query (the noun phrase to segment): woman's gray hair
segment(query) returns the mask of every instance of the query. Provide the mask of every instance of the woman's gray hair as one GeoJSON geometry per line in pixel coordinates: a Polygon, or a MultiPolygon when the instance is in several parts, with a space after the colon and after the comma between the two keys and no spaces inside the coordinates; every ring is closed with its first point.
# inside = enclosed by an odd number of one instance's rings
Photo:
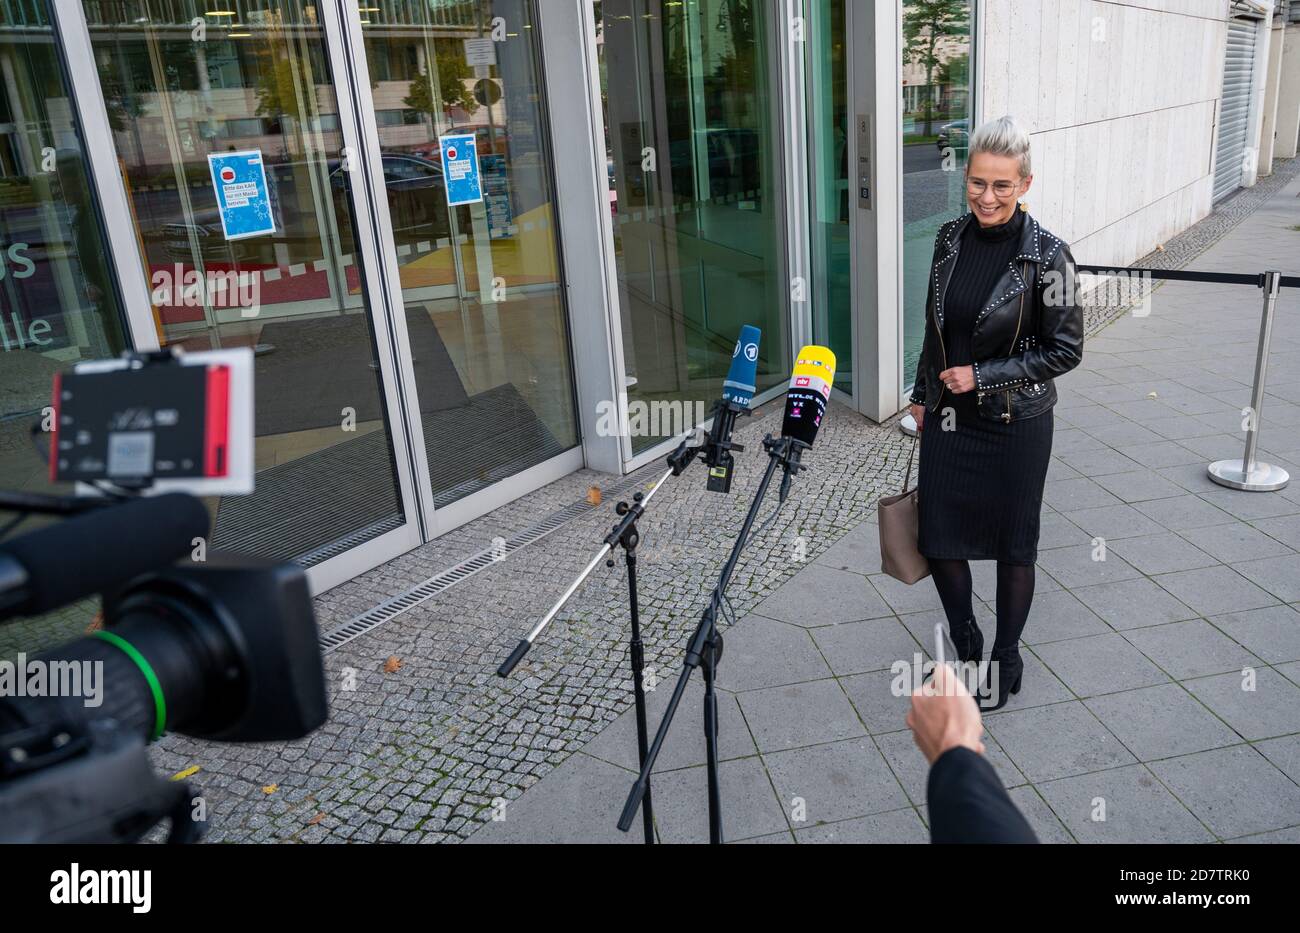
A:
{"type": "Polygon", "coordinates": [[[986,122],[979,126],[970,139],[970,158],[979,153],[1016,158],[1020,164],[1020,178],[1028,178],[1032,173],[1031,144],[1029,135],[1011,115],[1005,115],[986,122]]]}

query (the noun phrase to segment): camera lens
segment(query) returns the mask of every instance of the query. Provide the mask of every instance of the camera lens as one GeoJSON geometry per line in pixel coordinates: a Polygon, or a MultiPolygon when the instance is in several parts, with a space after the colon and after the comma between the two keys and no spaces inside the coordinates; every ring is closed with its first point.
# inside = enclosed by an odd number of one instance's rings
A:
{"type": "Polygon", "coordinates": [[[39,655],[35,660],[50,670],[58,670],[60,665],[91,665],[101,689],[95,706],[88,705],[85,696],[25,697],[22,704],[0,703],[0,728],[61,724],[71,725],[91,719],[112,719],[128,731],[150,741],[170,730],[190,731],[230,713],[232,706],[238,707],[240,691],[239,665],[231,638],[210,607],[200,605],[188,594],[174,586],[156,585],[134,593],[117,606],[109,628],[39,655]]]}

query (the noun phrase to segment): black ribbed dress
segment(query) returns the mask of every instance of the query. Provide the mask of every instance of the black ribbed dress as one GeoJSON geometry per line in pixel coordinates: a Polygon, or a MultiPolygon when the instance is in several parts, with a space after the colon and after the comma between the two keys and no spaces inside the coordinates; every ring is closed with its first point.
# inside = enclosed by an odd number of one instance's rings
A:
{"type": "MultiPolygon", "coordinates": [[[[929,559],[995,560],[1030,565],[1036,561],[1043,490],[1052,448],[1053,418],[1051,410],[1030,418],[1006,423],[981,417],[976,410],[976,391],[954,394],[946,390],[937,411],[927,411],[920,442],[918,489],[919,529],[918,550],[929,559]],[[942,430],[948,408],[955,414],[953,430],[942,430]]],[[[1019,209],[1006,225],[982,229],[973,217],[963,233],[957,263],[944,298],[944,342],[949,367],[972,365],[972,330],[979,311],[991,300],[994,286],[1016,256],[1025,215],[1019,209]]]]}

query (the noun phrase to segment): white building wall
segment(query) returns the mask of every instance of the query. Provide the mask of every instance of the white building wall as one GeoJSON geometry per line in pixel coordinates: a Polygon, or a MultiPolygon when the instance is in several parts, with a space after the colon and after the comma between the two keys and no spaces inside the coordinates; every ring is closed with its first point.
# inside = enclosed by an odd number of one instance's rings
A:
{"type": "Polygon", "coordinates": [[[1271,164],[1275,154],[1275,133],[1282,64],[1283,39],[1284,31],[1281,23],[1275,20],[1268,31],[1268,57],[1259,148],[1258,175],[1263,177],[1271,174],[1271,164]]]}
{"type": "Polygon", "coordinates": [[[1079,0],[985,0],[979,3],[977,61],[979,119],[1010,113],[1026,126],[1034,142],[1034,184],[1026,199],[1033,214],[1070,244],[1080,263],[1129,264],[1211,212],[1215,111],[1221,88],[1228,3],[1224,0],[1146,0],[1142,3],[1079,0]]]}
{"type": "Polygon", "coordinates": [[[1300,24],[1288,25],[1284,35],[1275,127],[1274,157],[1279,158],[1289,158],[1297,155],[1297,142],[1300,137],[1300,24]]]}

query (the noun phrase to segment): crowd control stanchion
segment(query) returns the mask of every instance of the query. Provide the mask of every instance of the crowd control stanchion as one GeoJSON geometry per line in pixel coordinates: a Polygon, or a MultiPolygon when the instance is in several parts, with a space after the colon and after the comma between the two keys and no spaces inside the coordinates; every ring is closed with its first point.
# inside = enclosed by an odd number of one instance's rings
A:
{"type": "Polygon", "coordinates": [[[1264,273],[1264,301],[1250,409],[1247,413],[1247,426],[1245,450],[1242,458],[1216,461],[1208,466],[1209,478],[1220,485],[1247,491],[1275,491],[1287,485],[1289,477],[1286,469],[1256,460],[1259,426],[1266,385],[1266,375],[1274,316],[1282,280],[1282,274],[1275,270],[1264,273]]]}
{"type": "MultiPolygon", "coordinates": [[[[1246,491],[1276,491],[1288,485],[1290,475],[1284,468],[1256,460],[1261,412],[1266,386],[1266,375],[1274,316],[1281,287],[1300,288],[1300,276],[1286,275],[1274,270],[1258,275],[1249,274],[1107,266],[1076,264],[1075,272],[1100,276],[1116,276],[1137,273],[1152,279],[1199,282],[1213,284],[1238,284],[1264,288],[1264,303],[1250,407],[1247,411],[1246,445],[1242,458],[1221,460],[1209,464],[1207,471],[1210,479],[1219,485],[1246,491]]],[[[907,434],[915,427],[907,424],[910,417],[903,420],[899,427],[907,434]]]]}

